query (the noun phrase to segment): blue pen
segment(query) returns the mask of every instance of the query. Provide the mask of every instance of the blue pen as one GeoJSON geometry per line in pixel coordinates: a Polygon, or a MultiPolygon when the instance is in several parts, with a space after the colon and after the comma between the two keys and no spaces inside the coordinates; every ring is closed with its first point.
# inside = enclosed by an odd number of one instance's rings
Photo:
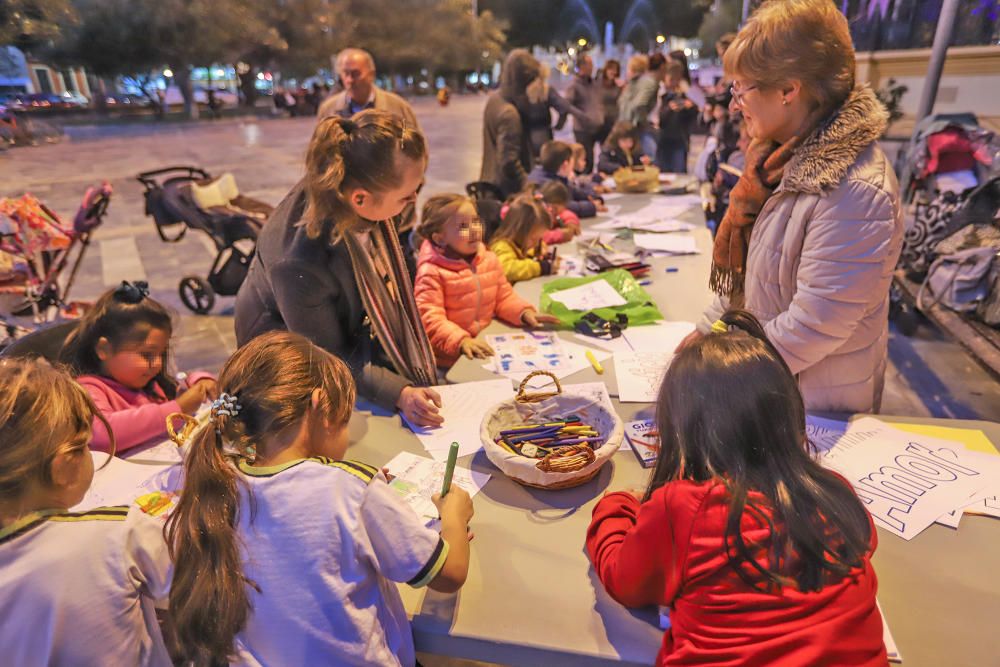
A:
{"type": "Polygon", "coordinates": [[[652,281],[650,280],[642,280],[644,281],[640,281],[639,284],[641,286],[647,286],[652,284],[652,281]]]}
{"type": "Polygon", "coordinates": [[[676,267],[666,267],[665,272],[670,273],[675,273],[679,271],[680,270],[676,267]]]}

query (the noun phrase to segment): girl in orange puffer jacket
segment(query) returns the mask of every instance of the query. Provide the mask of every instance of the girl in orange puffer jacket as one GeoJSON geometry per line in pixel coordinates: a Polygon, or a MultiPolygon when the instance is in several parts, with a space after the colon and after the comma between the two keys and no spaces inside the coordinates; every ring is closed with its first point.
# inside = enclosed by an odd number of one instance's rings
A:
{"type": "Polygon", "coordinates": [[[533,327],[556,322],[555,318],[538,313],[531,304],[515,294],[496,255],[482,244],[483,228],[472,199],[456,194],[441,194],[430,198],[423,207],[420,225],[417,231],[422,239],[415,282],[415,296],[419,312],[439,366],[448,368],[463,354],[470,358],[484,358],[494,354],[490,346],[476,337],[496,316],[511,325],[533,327]]]}

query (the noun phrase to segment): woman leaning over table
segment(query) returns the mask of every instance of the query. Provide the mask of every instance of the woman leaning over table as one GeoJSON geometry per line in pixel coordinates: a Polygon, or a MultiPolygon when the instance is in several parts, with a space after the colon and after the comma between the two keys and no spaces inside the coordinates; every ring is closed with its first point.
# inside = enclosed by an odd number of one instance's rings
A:
{"type": "Polygon", "coordinates": [[[798,378],[808,410],[836,412],[878,412],[887,360],[888,294],[892,271],[900,254],[903,226],[897,180],[877,141],[887,126],[887,113],[868,86],[855,85],[855,57],[846,19],[829,0],[770,0],[758,9],[723,56],[725,76],[733,81],[733,109],[740,109],[751,139],[744,172],[731,194],[731,203],[715,238],[710,286],[717,295],[692,337],[706,334],[728,306],[745,307],[762,321],[770,339],[798,378]]]}

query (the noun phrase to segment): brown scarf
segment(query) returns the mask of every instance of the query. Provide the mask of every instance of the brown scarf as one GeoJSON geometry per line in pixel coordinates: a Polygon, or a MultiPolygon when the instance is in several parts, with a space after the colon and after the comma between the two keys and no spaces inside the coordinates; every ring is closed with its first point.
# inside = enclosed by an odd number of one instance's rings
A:
{"type": "Polygon", "coordinates": [[[748,248],[754,224],[764,204],[781,181],[785,167],[802,141],[811,135],[823,114],[813,113],[805,122],[799,132],[783,144],[770,141],[753,140],[747,150],[744,170],[730,194],[730,204],[720,224],[713,246],[713,263],[710,276],[710,288],[718,295],[729,298],[731,305],[739,306],[742,302],[748,248]]]}
{"type": "Polygon", "coordinates": [[[382,347],[396,371],[418,386],[432,386],[436,380],[436,367],[431,347],[417,310],[411,281],[405,263],[394,222],[387,220],[375,224],[370,231],[371,249],[366,248],[356,233],[348,231],[343,234],[343,240],[349,252],[360,295],[374,331],[382,347]]]}

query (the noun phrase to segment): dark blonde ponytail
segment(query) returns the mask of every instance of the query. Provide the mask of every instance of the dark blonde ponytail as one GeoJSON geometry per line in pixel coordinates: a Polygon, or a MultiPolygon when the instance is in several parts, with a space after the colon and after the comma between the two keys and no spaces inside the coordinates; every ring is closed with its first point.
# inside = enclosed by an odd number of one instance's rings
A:
{"type": "Polygon", "coordinates": [[[306,205],[303,217],[308,235],[314,239],[326,233],[336,234],[335,226],[348,225],[356,219],[345,198],[347,187],[360,187],[377,195],[390,189],[399,182],[400,174],[399,156],[421,161],[425,160],[427,152],[425,139],[417,127],[387,112],[371,109],[360,112],[350,119],[335,116],[323,119],[317,124],[307,151],[304,185],[306,205]]]}
{"type": "MultiPolygon", "coordinates": [[[[323,390],[316,410],[330,426],[347,424],[355,399],[355,385],[347,365],[298,334],[275,331],[256,337],[230,357],[219,376],[220,403],[232,401],[225,409],[213,408],[213,422],[203,429],[192,442],[185,463],[185,486],[176,508],[166,522],[165,535],[175,570],[168,603],[176,634],[176,651],[185,661],[200,665],[225,664],[233,656],[235,636],[245,627],[251,610],[249,587],[257,586],[245,576],[238,530],[240,515],[242,482],[234,464],[236,459],[267,454],[261,448],[278,434],[299,423],[310,413],[314,389],[323,390]]],[[[251,514],[253,519],[253,498],[245,487],[251,514]]]]}

